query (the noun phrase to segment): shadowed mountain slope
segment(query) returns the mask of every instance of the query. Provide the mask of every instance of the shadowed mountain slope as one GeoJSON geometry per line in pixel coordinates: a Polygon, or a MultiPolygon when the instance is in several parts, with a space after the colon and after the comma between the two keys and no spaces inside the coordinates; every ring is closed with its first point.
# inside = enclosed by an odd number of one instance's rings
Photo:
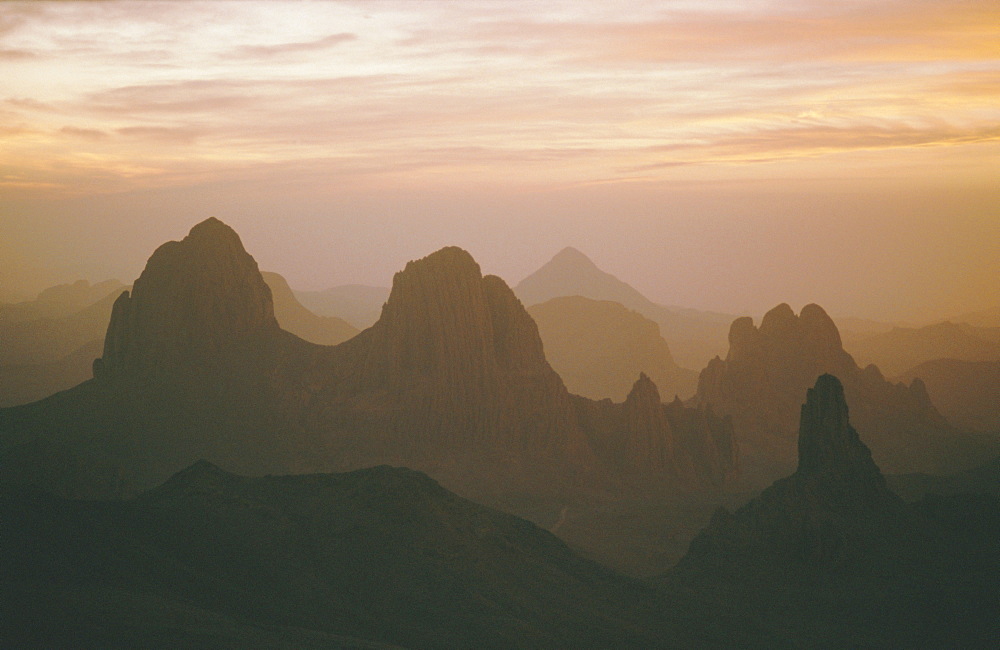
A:
{"type": "Polygon", "coordinates": [[[360,330],[341,318],[316,315],[301,304],[296,298],[283,276],[272,272],[263,272],[262,276],[271,291],[275,316],[281,328],[309,342],[321,345],[336,345],[351,338],[360,330]]]}
{"type": "Polygon", "coordinates": [[[1000,531],[1000,501],[981,495],[934,497],[910,507],[888,489],[885,480],[849,419],[844,387],[831,374],[819,377],[802,407],[798,443],[798,470],[777,482],[733,514],[720,509],[709,526],[692,543],[688,554],[664,581],[668,589],[695,595],[715,611],[739,611],[801,643],[809,640],[833,647],[907,646],[936,647],[987,647],[1000,629],[995,614],[1000,603],[1000,556],[995,541],[1000,531]]]}
{"type": "Polygon", "coordinates": [[[460,499],[420,472],[383,466],[348,473],[250,478],[229,474],[202,460],[134,500],[122,502],[74,502],[15,487],[0,488],[0,513],[5,539],[0,569],[9,615],[35,624],[3,627],[3,645],[177,644],[214,645],[224,640],[256,646],[269,637],[279,646],[365,647],[362,641],[413,647],[655,647],[719,643],[718,631],[688,629],[677,615],[662,607],[650,590],[577,557],[555,537],[524,520],[460,499]],[[68,610],[55,606],[75,595],[91,596],[68,610]],[[129,599],[132,604],[112,609],[108,604],[129,599]]]}
{"type": "Polygon", "coordinates": [[[666,341],[660,336],[659,327],[656,323],[616,302],[594,300],[577,295],[552,299],[528,308],[528,312],[538,326],[544,345],[546,358],[562,378],[570,392],[593,399],[609,398],[617,402],[625,401],[638,374],[645,373],[656,384],[662,395],[670,397],[678,395],[686,400],[694,394],[697,384],[697,372],[676,366],[666,341]]]}
{"type": "Polygon", "coordinates": [[[888,382],[874,365],[861,370],[843,349],[836,325],[818,305],[808,305],[797,315],[785,303],[767,312],[758,329],[749,317],[734,320],[730,332],[730,350],[725,360],[715,358],[701,373],[695,403],[701,407],[712,406],[717,413],[731,415],[737,436],[749,473],[766,482],[794,467],[799,397],[822,373],[838,375],[853,406],[853,415],[878,463],[894,473],[921,471],[943,474],[980,463],[993,456],[995,441],[971,437],[955,431],[932,405],[922,381],[915,381],[908,386],[888,382]]]}

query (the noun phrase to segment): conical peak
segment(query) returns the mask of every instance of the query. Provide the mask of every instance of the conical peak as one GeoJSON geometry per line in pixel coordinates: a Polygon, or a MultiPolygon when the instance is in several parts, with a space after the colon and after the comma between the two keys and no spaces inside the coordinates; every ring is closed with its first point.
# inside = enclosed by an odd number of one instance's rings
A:
{"type": "Polygon", "coordinates": [[[223,239],[239,241],[239,236],[232,228],[220,220],[214,217],[209,218],[197,224],[191,228],[187,237],[193,240],[202,240],[223,239]]]}
{"type": "Polygon", "coordinates": [[[839,379],[828,373],[818,378],[814,387],[807,390],[806,400],[801,409],[799,437],[799,459],[798,474],[803,475],[823,473],[848,474],[879,474],[879,470],[872,460],[870,450],[860,441],[857,431],[850,425],[848,408],[843,387],[839,379]]]}
{"type": "Polygon", "coordinates": [[[557,253],[552,259],[550,263],[556,263],[562,265],[570,265],[577,266],[585,265],[597,268],[590,258],[576,248],[570,247],[566,247],[557,253]]]}

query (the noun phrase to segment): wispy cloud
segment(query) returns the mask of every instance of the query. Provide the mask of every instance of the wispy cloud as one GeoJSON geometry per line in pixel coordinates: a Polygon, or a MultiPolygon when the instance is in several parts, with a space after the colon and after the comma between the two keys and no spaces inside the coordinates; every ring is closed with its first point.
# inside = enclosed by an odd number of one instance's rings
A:
{"type": "Polygon", "coordinates": [[[242,46],[235,51],[235,56],[249,58],[260,58],[302,53],[307,53],[327,50],[347,42],[357,40],[357,34],[343,32],[329,35],[315,40],[302,42],[282,43],[267,45],[254,45],[242,46]]]}

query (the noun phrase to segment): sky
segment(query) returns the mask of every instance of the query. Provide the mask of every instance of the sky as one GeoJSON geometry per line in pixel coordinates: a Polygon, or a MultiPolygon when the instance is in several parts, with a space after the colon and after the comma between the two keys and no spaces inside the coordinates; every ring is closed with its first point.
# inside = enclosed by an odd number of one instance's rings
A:
{"type": "Polygon", "coordinates": [[[447,245],[463,246],[490,272],[514,284],[569,245],[660,303],[757,316],[776,303],[818,303],[834,314],[907,322],[930,321],[1000,303],[1000,3],[944,0],[820,1],[501,2],[369,1],[347,2],[0,2],[0,300],[22,299],[50,284],[80,278],[134,280],[155,247],[213,215],[234,226],[262,268],[282,273],[295,288],[314,289],[352,283],[386,286],[405,263],[447,245]]]}

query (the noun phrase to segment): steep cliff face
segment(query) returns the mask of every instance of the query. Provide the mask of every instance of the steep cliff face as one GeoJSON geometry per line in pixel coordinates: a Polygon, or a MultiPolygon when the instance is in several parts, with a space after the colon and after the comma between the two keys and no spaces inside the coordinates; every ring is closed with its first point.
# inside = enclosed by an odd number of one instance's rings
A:
{"type": "Polygon", "coordinates": [[[884,478],[850,422],[843,386],[836,377],[826,374],[818,378],[814,387],[809,389],[801,411],[798,441],[798,469],[790,476],[776,482],[759,496],[732,515],[721,509],[710,525],[692,544],[686,563],[696,565],[707,562],[738,563],[730,570],[740,570],[739,563],[766,562],[782,558],[792,562],[829,563],[844,555],[864,552],[870,544],[868,536],[875,531],[894,532],[904,514],[904,502],[888,490],[884,478]]]}
{"type": "Polygon", "coordinates": [[[798,316],[784,303],[768,312],[757,329],[750,318],[735,319],[730,330],[730,350],[725,360],[715,359],[702,371],[694,403],[701,407],[711,406],[719,413],[731,415],[749,470],[765,483],[794,468],[796,431],[800,396],[824,372],[841,377],[848,399],[854,406],[854,414],[879,464],[894,472],[915,471],[942,471],[955,468],[983,453],[982,448],[958,437],[934,408],[921,386],[908,387],[887,382],[875,366],[861,370],[842,346],[839,332],[830,317],[817,305],[806,305],[798,316]]]}
{"type": "Polygon", "coordinates": [[[453,246],[411,263],[395,276],[392,291],[377,324],[338,348],[329,364],[324,386],[313,402],[309,417],[316,427],[340,441],[344,453],[362,458],[388,453],[423,459],[446,458],[450,454],[512,462],[517,465],[558,462],[582,471],[594,469],[597,460],[574,419],[568,393],[545,359],[537,328],[521,304],[501,279],[482,275],[478,265],[467,252],[453,246]],[[358,432],[381,430],[379,440],[358,432]]]}
{"type": "Polygon", "coordinates": [[[739,456],[730,418],[718,418],[708,409],[691,408],[676,400],[670,404],[662,404],[657,386],[646,376],[641,374],[625,402],[618,404],[606,400],[596,401],[577,396],[573,397],[578,420],[589,437],[598,456],[614,474],[633,484],[657,483],[672,485],[684,491],[694,491],[720,485],[735,477],[739,470],[739,456]]]}
{"type": "Polygon", "coordinates": [[[100,379],[157,375],[202,367],[234,347],[249,344],[275,336],[279,328],[275,319],[270,290],[262,278],[255,261],[244,249],[238,235],[229,226],[211,217],[194,227],[182,241],[163,244],[154,252],[130,293],[125,291],[115,302],[105,341],[104,355],[94,366],[95,375],[100,379]]]}

